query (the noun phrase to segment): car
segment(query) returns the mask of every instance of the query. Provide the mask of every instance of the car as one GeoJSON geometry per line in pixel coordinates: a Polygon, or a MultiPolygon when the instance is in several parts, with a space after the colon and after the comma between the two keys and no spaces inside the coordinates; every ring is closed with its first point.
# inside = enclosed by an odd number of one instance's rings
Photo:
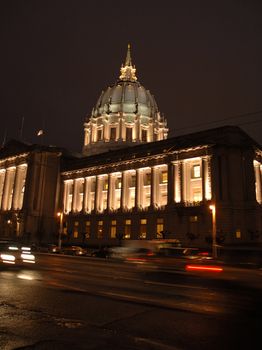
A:
{"type": "Polygon", "coordinates": [[[209,253],[198,248],[178,247],[164,247],[160,248],[156,255],[151,260],[157,267],[166,269],[185,270],[187,265],[192,263],[195,264],[202,264],[211,258],[209,253]]]}
{"type": "Polygon", "coordinates": [[[33,251],[43,253],[59,253],[59,247],[57,245],[50,243],[42,243],[38,245],[35,245],[35,244],[31,246],[32,250],[33,251]]]}
{"type": "Polygon", "coordinates": [[[51,253],[60,253],[60,249],[61,250],[57,245],[51,244],[48,246],[48,252],[51,253]]]}
{"type": "Polygon", "coordinates": [[[35,256],[32,252],[30,246],[21,244],[21,243],[16,242],[12,241],[0,241],[0,264],[3,265],[27,265],[34,264],[35,262],[35,256]]]}
{"type": "Polygon", "coordinates": [[[83,256],[87,255],[87,251],[81,247],[79,246],[64,246],[66,247],[62,247],[60,252],[61,254],[77,256],[83,256]]]}
{"type": "Polygon", "coordinates": [[[102,249],[97,249],[92,251],[91,253],[91,257],[107,258],[110,256],[110,251],[106,248],[100,248],[102,249]]]}

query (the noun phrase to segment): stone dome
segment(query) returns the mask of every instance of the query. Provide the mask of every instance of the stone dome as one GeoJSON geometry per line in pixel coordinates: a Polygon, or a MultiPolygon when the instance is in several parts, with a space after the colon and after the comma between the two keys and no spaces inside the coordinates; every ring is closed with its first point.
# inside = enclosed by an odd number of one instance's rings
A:
{"type": "Polygon", "coordinates": [[[167,123],[164,117],[160,115],[154,96],[137,81],[136,72],[136,68],[132,64],[130,50],[129,44],[125,63],[120,70],[121,73],[118,81],[114,85],[110,86],[102,92],[89,118],[87,116],[84,126],[85,137],[83,151],[84,155],[90,155],[107,151],[111,149],[135,145],[136,144],[161,140],[167,138],[167,123]]]}

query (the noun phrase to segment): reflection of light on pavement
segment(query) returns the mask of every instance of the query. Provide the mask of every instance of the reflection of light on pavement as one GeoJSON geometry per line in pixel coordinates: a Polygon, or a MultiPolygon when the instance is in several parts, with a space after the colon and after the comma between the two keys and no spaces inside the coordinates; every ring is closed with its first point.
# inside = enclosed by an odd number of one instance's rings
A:
{"type": "Polygon", "coordinates": [[[186,270],[194,270],[205,271],[222,272],[223,270],[223,268],[214,266],[209,266],[193,265],[186,265],[186,270]]]}
{"type": "Polygon", "coordinates": [[[35,277],[28,275],[30,274],[19,274],[18,276],[17,274],[17,278],[28,280],[33,280],[34,278],[35,277]]]}

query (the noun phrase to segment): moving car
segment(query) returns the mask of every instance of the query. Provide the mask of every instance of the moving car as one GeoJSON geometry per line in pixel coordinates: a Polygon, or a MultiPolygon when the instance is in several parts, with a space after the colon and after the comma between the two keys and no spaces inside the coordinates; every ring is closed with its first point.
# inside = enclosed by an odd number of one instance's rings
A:
{"type": "Polygon", "coordinates": [[[24,245],[20,243],[9,241],[0,241],[0,264],[3,265],[27,265],[34,264],[35,262],[35,257],[33,253],[32,255],[31,248],[31,247],[24,245]]]}
{"type": "Polygon", "coordinates": [[[64,246],[66,247],[62,247],[60,252],[61,254],[77,256],[85,256],[87,253],[87,251],[81,247],[79,246],[64,246]]]}
{"type": "Polygon", "coordinates": [[[105,258],[109,258],[110,256],[110,251],[106,248],[102,248],[94,250],[90,253],[91,257],[105,258]]]}

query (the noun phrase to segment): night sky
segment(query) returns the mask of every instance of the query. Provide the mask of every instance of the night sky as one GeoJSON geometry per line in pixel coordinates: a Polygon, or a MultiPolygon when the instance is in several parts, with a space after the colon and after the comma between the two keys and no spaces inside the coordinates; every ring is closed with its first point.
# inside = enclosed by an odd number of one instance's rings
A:
{"type": "Polygon", "coordinates": [[[127,44],[131,44],[133,62],[136,66],[138,79],[155,96],[159,109],[167,118],[171,136],[184,134],[228,124],[239,125],[262,145],[262,0],[208,1],[195,0],[173,1],[130,1],[44,0],[9,0],[1,4],[0,23],[0,42],[1,46],[0,61],[0,86],[1,146],[5,139],[19,138],[21,124],[24,117],[22,139],[27,142],[61,146],[80,152],[83,142],[83,124],[85,116],[90,114],[102,90],[118,79],[120,66],[125,59],[127,44]],[[37,131],[43,128],[45,133],[42,141],[36,135],[37,131]]]}

